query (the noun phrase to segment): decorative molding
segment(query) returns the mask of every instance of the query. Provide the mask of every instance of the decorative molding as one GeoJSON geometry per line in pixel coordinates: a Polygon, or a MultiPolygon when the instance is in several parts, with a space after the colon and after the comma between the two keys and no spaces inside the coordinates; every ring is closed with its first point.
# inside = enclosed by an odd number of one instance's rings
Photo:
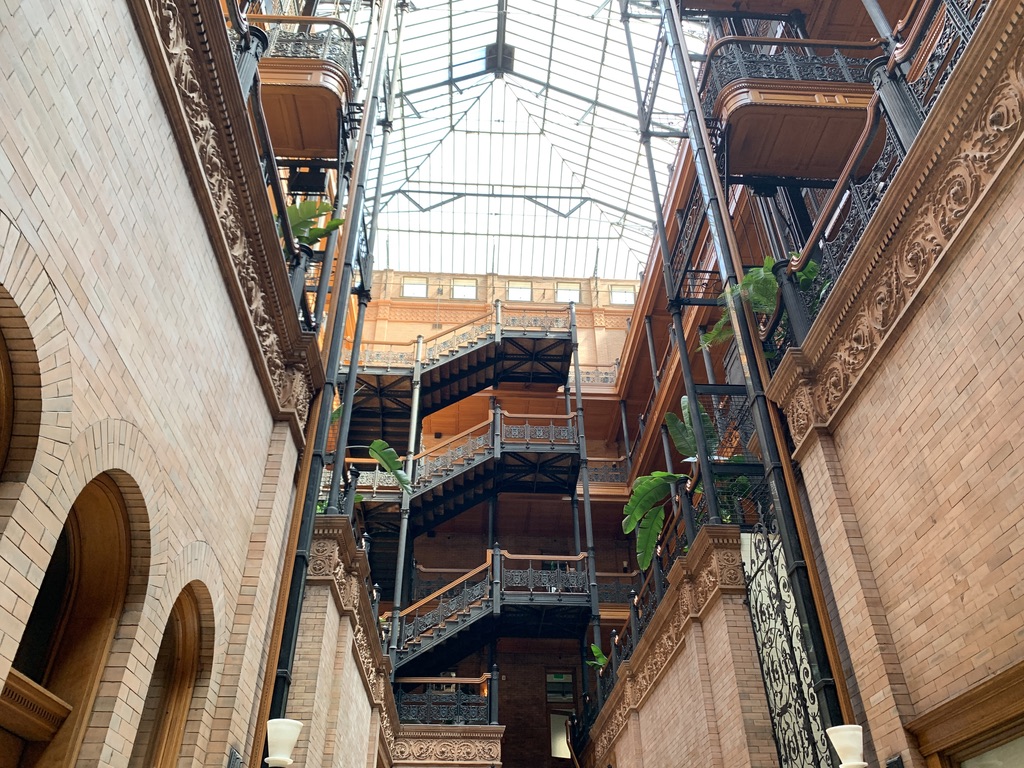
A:
{"type": "Polygon", "coordinates": [[[505,730],[504,726],[425,726],[403,725],[394,746],[394,765],[413,764],[420,766],[436,764],[447,766],[460,765],[472,766],[479,765],[492,766],[501,762],[501,740],[505,730]]]}
{"type": "Polygon", "coordinates": [[[801,349],[789,349],[766,392],[785,411],[798,451],[814,426],[828,427],[849,401],[857,386],[946,257],[980,217],[972,217],[1022,143],[1024,125],[1024,48],[1020,44],[1021,3],[1001,14],[991,8],[897,177],[862,237],[830,301],[819,315],[801,349]]]}
{"type": "Polygon", "coordinates": [[[5,685],[0,693],[0,724],[3,728],[28,741],[48,741],[52,739],[71,711],[71,706],[45,688],[28,678],[16,669],[12,668],[9,673],[5,685]]]}
{"type": "Polygon", "coordinates": [[[245,101],[239,89],[232,54],[219,4],[209,0],[129,0],[149,61],[202,213],[228,289],[274,417],[290,421],[294,438],[302,444],[311,395],[323,385],[322,366],[314,334],[303,333],[291,297],[287,272],[270,206],[265,193],[245,101]]]}
{"type": "Polygon", "coordinates": [[[640,708],[676,655],[685,646],[690,622],[698,621],[723,593],[745,593],[746,583],[742,568],[739,529],[733,526],[704,526],[687,555],[677,561],[669,575],[670,585],[647,630],[643,635],[630,659],[619,664],[618,681],[591,729],[590,749],[594,752],[594,765],[607,765],[613,746],[624,730],[632,712],[640,708]]]}
{"type": "Polygon", "coordinates": [[[379,708],[381,732],[388,752],[393,752],[396,744],[396,732],[399,721],[392,689],[389,683],[391,671],[390,660],[382,647],[373,615],[366,584],[369,574],[369,565],[365,554],[357,548],[352,526],[346,518],[334,516],[316,521],[307,570],[309,583],[329,583],[340,616],[349,620],[353,628],[353,644],[367,695],[371,704],[379,708]]]}

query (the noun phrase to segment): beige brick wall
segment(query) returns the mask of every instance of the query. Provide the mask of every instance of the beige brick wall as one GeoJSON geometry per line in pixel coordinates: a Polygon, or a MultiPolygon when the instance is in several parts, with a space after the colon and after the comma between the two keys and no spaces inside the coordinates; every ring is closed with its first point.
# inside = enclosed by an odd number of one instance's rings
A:
{"type": "Polygon", "coordinates": [[[189,727],[199,763],[223,766],[228,745],[244,750],[266,644],[266,621],[279,576],[280,540],[288,512],[297,447],[286,431],[274,427],[131,17],[124,0],[101,0],[90,4],[12,3],[0,30],[0,95],[5,111],[0,126],[0,322],[20,384],[16,449],[0,484],[0,681],[6,676],[33,599],[72,500],[97,472],[112,471],[129,503],[135,557],[128,601],[82,755],[88,759],[118,765],[127,761],[159,642],[172,604],[185,584],[197,580],[207,595],[211,653],[206,703],[195,711],[189,727]]]}
{"type": "Polygon", "coordinates": [[[1024,269],[1018,246],[1024,236],[1024,184],[1017,152],[974,233],[953,244],[944,273],[933,282],[908,321],[874,365],[875,371],[834,426],[833,435],[812,436],[800,456],[834,599],[832,619],[841,622],[851,665],[845,669],[859,712],[866,712],[879,759],[906,748],[901,725],[1024,659],[1024,595],[1020,575],[1024,567],[1024,388],[1024,315],[1019,288],[1024,269]]]}

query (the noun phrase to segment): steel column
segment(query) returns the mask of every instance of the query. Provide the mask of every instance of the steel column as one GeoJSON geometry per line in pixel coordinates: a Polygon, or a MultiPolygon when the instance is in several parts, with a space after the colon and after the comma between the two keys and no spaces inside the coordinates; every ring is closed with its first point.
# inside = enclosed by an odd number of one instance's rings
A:
{"type": "Polygon", "coordinates": [[[620,411],[620,415],[626,459],[626,468],[627,476],[632,473],[632,444],[630,440],[628,426],[627,406],[625,400],[619,400],[620,411]]]}
{"type": "MultiPolygon", "coordinates": [[[[807,567],[802,553],[793,510],[785,483],[780,455],[757,363],[749,325],[739,291],[730,291],[726,302],[738,344],[739,357],[757,436],[763,452],[763,462],[775,508],[780,537],[790,574],[796,609],[807,638],[807,650],[814,678],[813,684],[823,699],[822,713],[826,727],[843,722],[838,697],[830,666],[819,616],[813,599],[807,567]]],[[[689,53],[682,44],[683,36],[678,7],[667,0],[658,0],[665,31],[667,35],[678,87],[687,115],[688,137],[705,206],[720,273],[725,286],[733,287],[737,284],[734,240],[720,180],[709,157],[707,127],[699,111],[698,90],[689,53]]],[[[681,330],[681,319],[674,317],[677,328],[681,330]]],[[[710,485],[705,479],[704,490],[710,485]]]]}
{"type": "MultiPolygon", "coordinates": [[[[392,610],[392,628],[388,651],[394,671],[399,638],[400,619],[399,615],[403,600],[403,586],[410,511],[411,493],[403,488],[402,496],[394,594],[392,610]]],[[[419,418],[423,348],[424,340],[421,334],[417,338],[412,383],[410,423],[409,427],[405,469],[407,476],[412,480],[419,427],[419,418]]]]}
{"type": "Polygon", "coordinates": [[[583,489],[584,518],[589,577],[589,587],[592,616],[592,625],[593,643],[600,647],[601,643],[600,630],[600,614],[596,570],[596,560],[592,521],[587,450],[584,426],[584,413],[582,395],[582,380],[579,359],[579,349],[575,308],[575,303],[570,302],[569,306],[574,376],[574,389],[577,419],[577,437],[579,444],[579,453],[581,465],[580,473],[583,489]]]}
{"type": "Polygon", "coordinates": [[[660,386],[658,366],[658,362],[656,358],[656,350],[654,341],[650,315],[644,316],[644,322],[650,362],[655,393],[659,392],[660,386]]]}

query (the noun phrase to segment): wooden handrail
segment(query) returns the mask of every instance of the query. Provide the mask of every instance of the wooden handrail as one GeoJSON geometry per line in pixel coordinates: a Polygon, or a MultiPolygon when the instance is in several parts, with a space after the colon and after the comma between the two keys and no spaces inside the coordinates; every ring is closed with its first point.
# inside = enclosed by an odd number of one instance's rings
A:
{"type": "Polygon", "coordinates": [[[913,0],[907,16],[901,20],[893,32],[894,36],[908,30],[906,38],[896,46],[888,62],[887,69],[891,73],[896,65],[905,61],[913,56],[925,38],[933,20],[940,0],[913,0]]]}
{"type": "Polygon", "coordinates": [[[461,568],[434,568],[423,566],[417,563],[415,566],[415,570],[427,573],[453,573],[466,574],[465,570],[461,568]]]}
{"type": "Polygon", "coordinates": [[[411,677],[395,678],[395,683],[400,684],[473,684],[482,684],[490,681],[491,677],[490,673],[486,673],[477,678],[451,677],[411,677]]]}
{"type": "Polygon", "coordinates": [[[520,560],[526,560],[530,561],[535,560],[549,562],[577,562],[587,559],[587,554],[583,553],[573,556],[559,556],[538,554],[528,555],[518,555],[512,554],[505,550],[501,550],[503,559],[520,560]]]}
{"type": "Polygon", "coordinates": [[[408,607],[400,612],[400,616],[404,617],[410,613],[415,611],[432,601],[437,599],[457,585],[490,568],[492,560],[492,553],[489,549],[486,554],[486,559],[484,563],[466,574],[460,578],[448,584],[408,607]]]}
{"type": "Polygon", "coordinates": [[[478,323],[483,320],[494,316],[493,308],[484,314],[470,320],[437,333],[431,336],[424,338],[424,347],[430,342],[434,341],[446,335],[458,330],[478,323]]]}
{"type": "Polygon", "coordinates": [[[442,448],[449,446],[455,442],[468,436],[484,427],[489,426],[493,421],[493,412],[488,411],[488,418],[484,421],[436,445],[429,449],[424,450],[414,456],[413,459],[417,460],[426,456],[432,454],[442,448]]]}
{"type": "Polygon", "coordinates": [[[576,414],[571,414],[567,415],[563,414],[514,414],[501,410],[503,417],[515,419],[530,419],[539,420],[546,419],[553,420],[558,419],[567,421],[576,419],[576,414]]]}
{"type": "MultiPolygon", "coordinates": [[[[793,274],[805,268],[810,259],[812,253],[823,236],[825,229],[831,221],[844,194],[847,181],[852,178],[856,168],[873,142],[882,121],[878,107],[880,101],[877,91],[872,96],[867,107],[869,119],[861,135],[836,184],[822,209],[814,228],[799,256],[789,261],[787,274],[793,274]]],[[[780,312],[778,306],[775,312],[780,312]]]]}

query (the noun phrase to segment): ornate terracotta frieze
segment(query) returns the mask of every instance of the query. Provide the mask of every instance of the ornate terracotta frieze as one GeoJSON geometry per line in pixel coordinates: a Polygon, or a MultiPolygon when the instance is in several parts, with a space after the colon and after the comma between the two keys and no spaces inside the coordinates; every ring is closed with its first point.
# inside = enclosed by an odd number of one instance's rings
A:
{"type": "Polygon", "coordinates": [[[245,99],[241,93],[219,3],[214,0],[129,0],[152,71],[180,150],[181,159],[188,173],[225,281],[274,418],[290,420],[296,441],[302,442],[311,395],[323,385],[323,371],[315,336],[302,331],[293,302],[277,231],[263,181],[245,99]]]}
{"type": "Polygon", "coordinates": [[[856,248],[832,296],[817,319],[802,347],[788,351],[766,392],[785,411],[798,450],[813,427],[828,427],[839,413],[929,281],[978,218],[971,217],[1020,146],[1024,135],[1024,51],[1020,21],[1024,4],[1018,2],[990,10],[952,78],[856,248]]]}
{"type": "Polygon", "coordinates": [[[501,740],[505,730],[504,726],[454,726],[402,725],[394,747],[394,762],[396,766],[406,764],[421,766],[439,765],[446,766],[491,766],[501,763],[501,740]]]}
{"type": "Polygon", "coordinates": [[[353,642],[368,699],[380,712],[381,733],[387,750],[392,754],[396,746],[398,716],[390,681],[390,661],[381,645],[366,584],[369,573],[369,565],[365,554],[357,548],[351,525],[345,518],[332,521],[320,520],[315,528],[307,572],[309,583],[327,583],[331,585],[335,603],[342,618],[350,621],[353,627],[353,642]]]}
{"type": "Polygon", "coordinates": [[[650,624],[630,659],[620,664],[617,683],[592,727],[590,747],[594,760],[585,763],[601,766],[608,764],[612,747],[624,730],[632,712],[640,708],[676,655],[685,646],[691,621],[700,621],[701,614],[712,606],[720,595],[729,592],[744,593],[746,588],[739,548],[740,544],[739,531],[735,526],[706,526],[699,531],[693,546],[684,558],[677,561],[669,575],[670,585],[650,624]]]}

